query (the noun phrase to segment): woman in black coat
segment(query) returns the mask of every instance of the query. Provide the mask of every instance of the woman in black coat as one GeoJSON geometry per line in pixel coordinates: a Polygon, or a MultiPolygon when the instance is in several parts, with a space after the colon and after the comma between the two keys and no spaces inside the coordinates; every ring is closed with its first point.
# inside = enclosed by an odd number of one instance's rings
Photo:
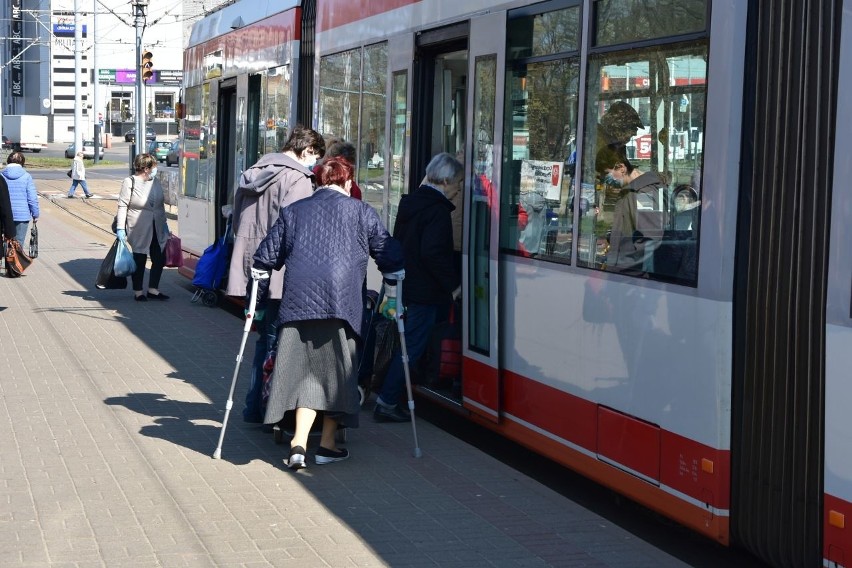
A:
{"type": "Polygon", "coordinates": [[[16,238],[15,225],[12,210],[12,206],[7,184],[5,178],[0,175],[0,228],[5,239],[12,239],[16,238]]]}
{"type": "MultiPolygon", "coordinates": [[[[335,438],[339,417],[353,418],[345,425],[356,426],[360,403],[357,382],[356,341],[360,338],[363,305],[362,288],[370,256],[374,259],[380,271],[392,274],[404,266],[400,244],[391,237],[374,209],[365,203],[350,197],[354,169],[344,159],[336,158],[325,162],[318,170],[320,186],[312,195],[281,209],[278,219],[254,255],[253,269],[267,272],[285,267],[280,307],[272,322],[279,330],[278,350],[265,419],[266,424],[278,423],[287,410],[296,409],[296,426],[287,463],[292,470],[304,468],[308,434],[318,411],[324,411],[322,437],[315,458],[318,466],[349,458],[348,450],[336,448],[335,438]]],[[[268,280],[262,279],[259,286],[260,310],[268,293],[268,280]]]]}

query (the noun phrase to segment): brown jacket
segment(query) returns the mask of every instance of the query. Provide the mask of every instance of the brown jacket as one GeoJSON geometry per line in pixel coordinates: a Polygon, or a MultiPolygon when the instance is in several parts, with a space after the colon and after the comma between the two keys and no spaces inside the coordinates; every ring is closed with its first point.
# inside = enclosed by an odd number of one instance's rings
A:
{"type": "MultiPolygon", "coordinates": [[[[228,282],[226,293],[232,296],[245,297],[250,277],[250,270],[253,264],[252,258],[258,246],[278,218],[280,209],[313,193],[313,173],[294,159],[282,153],[272,153],[264,156],[242,174],[239,185],[235,193],[234,210],[234,245],[229,269],[228,282]]],[[[272,272],[269,290],[271,299],[280,299],[283,285],[283,269],[272,272]]]]}

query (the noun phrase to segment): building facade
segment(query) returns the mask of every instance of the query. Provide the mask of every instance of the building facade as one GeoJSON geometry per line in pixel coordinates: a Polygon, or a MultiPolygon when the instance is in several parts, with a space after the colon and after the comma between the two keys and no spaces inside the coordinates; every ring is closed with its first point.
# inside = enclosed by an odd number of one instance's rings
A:
{"type": "MultiPolygon", "coordinates": [[[[137,104],[135,86],[137,68],[136,33],[133,5],[125,0],[80,0],[76,5],[79,9],[83,36],[79,46],[75,41],[75,0],[10,0],[0,6],[0,17],[8,41],[0,42],[0,106],[4,115],[37,114],[48,116],[49,140],[53,142],[73,142],[75,109],[81,105],[83,138],[92,138],[96,122],[100,122],[103,131],[121,137],[134,125],[137,104]],[[75,61],[78,48],[81,62],[78,82],[75,61]]],[[[175,107],[181,92],[183,51],[192,23],[204,14],[202,3],[196,0],[176,1],[172,3],[149,3],[143,31],[143,48],[153,53],[153,77],[145,84],[143,105],[147,122],[160,137],[176,134],[175,107]]]]}

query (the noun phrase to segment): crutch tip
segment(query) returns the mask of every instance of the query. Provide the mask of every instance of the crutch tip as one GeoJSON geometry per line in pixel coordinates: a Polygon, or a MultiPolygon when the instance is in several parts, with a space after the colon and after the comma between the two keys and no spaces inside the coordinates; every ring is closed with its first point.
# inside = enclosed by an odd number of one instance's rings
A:
{"type": "Polygon", "coordinates": [[[222,450],[219,449],[215,450],[212,456],[213,459],[220,459],[221,457],[221,451],[222,450]]]}
{"type": "Polygon", "coordinates": [[[415,448],[414,451],[414,457],[416,458],[420,458],[422,457],[422,453],[420,448],[415,448]]]}

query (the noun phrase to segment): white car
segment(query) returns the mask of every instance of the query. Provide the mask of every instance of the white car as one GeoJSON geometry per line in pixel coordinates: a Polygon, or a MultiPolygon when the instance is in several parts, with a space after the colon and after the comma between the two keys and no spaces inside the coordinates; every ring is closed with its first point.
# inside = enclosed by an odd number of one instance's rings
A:
{"type": "MultiPolygon", "coordinates": [[[[83,140],[83,146],[82,150],[86,159],[94,159],[94,140],[83,140]]],[[[65,150],[65,157],[69,159],[73,159],[76,153],[73,141],[65,150]]],[[[103,146],[100,146],[99,151],[99,158],[103,160],[104,154],[104,150],[103,146]]]]}

